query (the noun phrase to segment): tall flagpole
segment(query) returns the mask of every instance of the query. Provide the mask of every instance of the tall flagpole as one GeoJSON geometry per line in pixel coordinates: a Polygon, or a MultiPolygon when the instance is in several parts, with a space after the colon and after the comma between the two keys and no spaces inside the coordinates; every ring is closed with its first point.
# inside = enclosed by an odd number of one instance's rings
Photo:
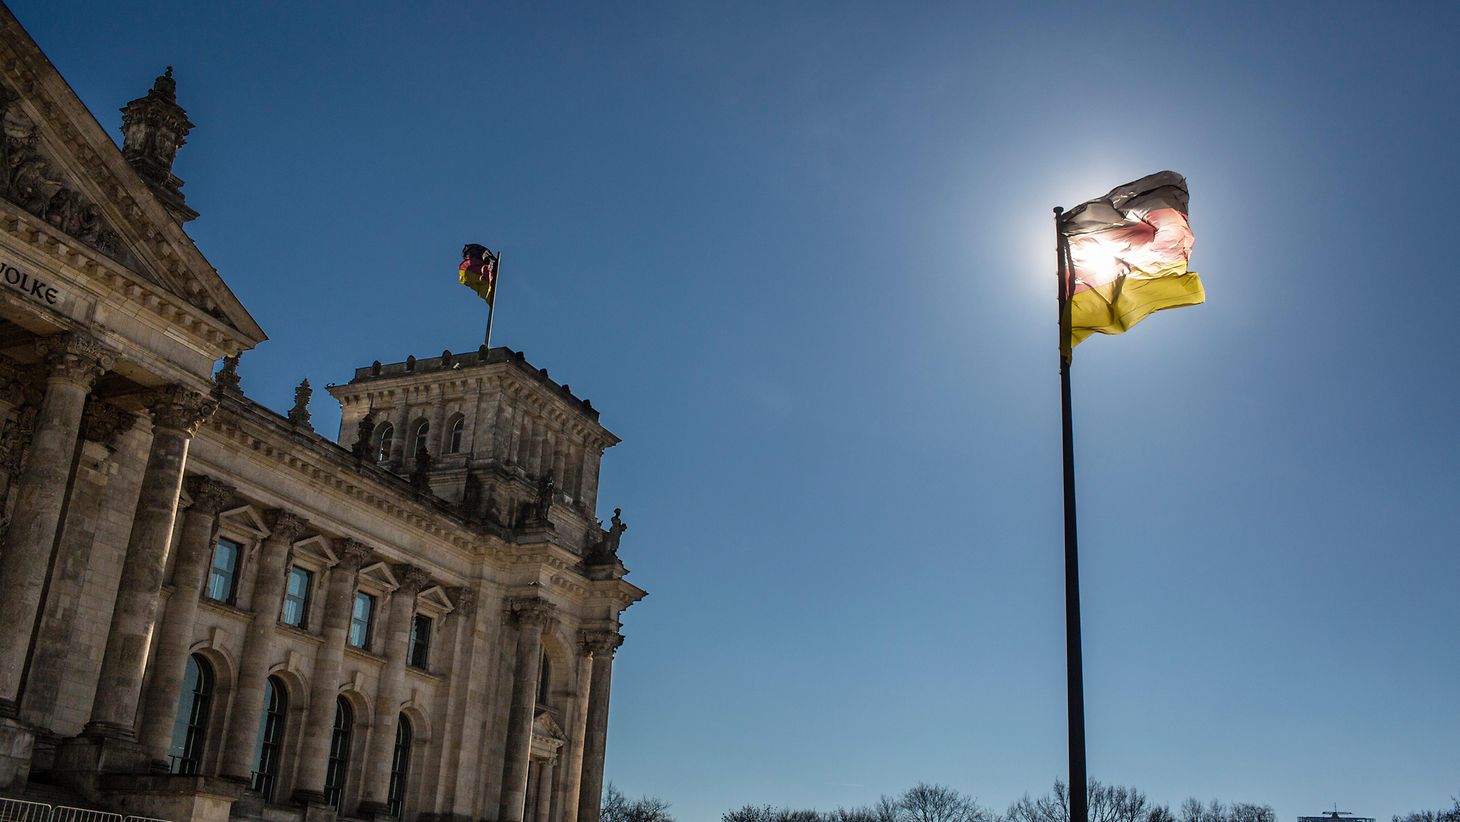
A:
{"type": "Polygon", "coordinates": [[[1088,822],[1082,659],[1074,465],[1071,387],[1069,372],[1072,360],[1071,319],[1072,281],[1068,245],[1060,226],[1063,208],[1054,207],[1058,260],[1060,352],[1065,552],[1068,753],[1069,759],[1069,822],[1088,822]]]}
{"type": "Polygon", "coordinates": [[[502,255],[500,250],[495,256],[494,271],[494,277],[492,285],[492,300],[488,303],[489,307],[486,327],[484,344],[489,352],[491,345],[491,336],[495,305],[500,292],[501,264],[502,255]]]}

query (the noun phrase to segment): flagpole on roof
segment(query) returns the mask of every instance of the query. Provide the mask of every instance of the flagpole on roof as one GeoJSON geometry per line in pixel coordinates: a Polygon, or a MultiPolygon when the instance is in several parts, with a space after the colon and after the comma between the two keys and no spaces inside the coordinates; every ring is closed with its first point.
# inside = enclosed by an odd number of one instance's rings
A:
{"type": "Polygon", "coordinates": [[[487,350],[490,351],[491,343],[491,336],[495,304],[500,293],[501,263],[502,254],[500,248],[494,259],[494,278],[491,291],[492,299],[488,301],[488,312],[484,344],[487,350]]]}
{"type": "Polygon", "coordinates": [[[1058,277],[1063,469],[1063,502],[1064,506],[1067,685],[1067,703],[1070,822],[1088,822],[1082,652],[1078,565],[1071,387],[1069,370],[1072,362],[1072,318],[1071,303],[1074,287],[1068,242],[1061,228],[1062,208],[1054,207],[1058,277]]]}

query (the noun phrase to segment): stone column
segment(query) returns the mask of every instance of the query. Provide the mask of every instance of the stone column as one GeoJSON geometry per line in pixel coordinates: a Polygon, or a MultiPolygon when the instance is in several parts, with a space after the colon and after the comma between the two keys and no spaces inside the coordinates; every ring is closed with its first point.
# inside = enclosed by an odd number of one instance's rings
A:
{"type": "Polygon", "coordinates": [[[306,529],[307,520],[279,508],[267,512],[266,523],[271,531],[261,547],[252,606],[254,614],[245,631],[235,685],[233,717],[228,729],[220,771],[222,775],[242,779],[251,779],[269,666],[274,658],[273,639],[282,604],[292,543],[306,529]]]}
{"type": "Polygon", "coordinates": [[[507,739],[506,757],[499,817],[500,822],[523,822],[531,751],[531,732],[535,709],[542,648],[542,634],[552,618],[555,606],[534,596],[510,600],[507,611],[509,616],[516,622],[519,630],[507,739]]]}
{"type": "Polygon", "coordinates": [[[549,822],[551,803],[554,767],[554,759],[541,761],[538,767],[538,782],[536,795],[535,822],[549,822]]]}
{"type": "Polygon", "coordinates": [[[401,585],[391,595],[384,648],[385,662],[379,676],[373,723],[365,766],[364,792],[359,809],[360,814],[386,815],[388,810],[387,802],[391,763],[402,697],[405,687],[405,671],[411,628],[414,617],[417,594],[430,582],[429,573],[423,569],[405,564],[394,567],[394,572],[401,585]]]}
{"type": "Polygon", "coordinates": [[[35,422],[29,453],[18,481],[19,488],[0,554],[0,650],[0,716],[16,717],[22,676],[63,505],[87,396],[95,379],[111,367],[114,359],[94,340],[74,334],[42,339],[38,345],[48,367],[44,397],[35,422]]]}
{"type": "Polygon", "coordinates": [[[81,449],[54,560],[21,703],[21,718],[30,723],[57,731],[56,711],[69,657],[74,654],[73,633],[82,605],[88,568],[109,488],[115,493],[112,477],[118,468],[112,458],[121,437],[132,425],[135,417],[112,405],[91,398],[83,415],[81,449]]]}
{"type": "Polygon", "coordinates": [[[198,426],[216,408],[216,402],[175,384],[156,390],[148,397],[148,410],[153,419],[152,441],[119,581],[117,596],[98,680],[97,694],[84,732],[87,736],[134,739],[134,728],[143,679],[189,443],[198,426]]]}
{"type": "Polygon", "coordinates": [[[601,631],[586,634],[585,644],[593,653],[592,672],[584,747],[584,758],[580,780],[580,792],[577,822],[599,822],[604,769],[613,655],[624,639],[616,631],[601,631]]]}
{"type": "Polygon", "coordinates": [[[573,700],[572,725],[570,729],[565,767],[565,783],[562,822],[574,822],[578,812],[585,738],[593,661],[593,652],[589,634],[580,632],[580,653],[575,680],[576,688],[573,700]]]}
{"type": "Polygon", "coordinates": [[[139,741],[156,766],[166,764],[191,642],[194,622],[204,581],[210,565],[217,515],[233,497],[236,489],[205,476],[187,477],[185,483],[192,501],[185,513],[173,573],[173,592],[168,599],[158,626],[158,639],[142,709],[139,741]]]}
{"type": "Polygon", "coordinates": [[[401,388],[398,393],[400,405],[392,411],[391,420],[393,431],[393,440],[386,464],[390,469],[398,471],[403,467],[407,453],[409,433],[406,429],[410,421],[407,391],[401,388]]]}
{"type": "Polygon", "coordinates": [[[322,645],[316,649],[304,733],[301,741],[294,797],[297,801],[322,803],[329,748],[339,687],[340,668],[349,627],[359,570],[369,558],[369,548],[354,539],[344,539],[337,543],[338,564],[331,570],[324,609],[322,645]]]}

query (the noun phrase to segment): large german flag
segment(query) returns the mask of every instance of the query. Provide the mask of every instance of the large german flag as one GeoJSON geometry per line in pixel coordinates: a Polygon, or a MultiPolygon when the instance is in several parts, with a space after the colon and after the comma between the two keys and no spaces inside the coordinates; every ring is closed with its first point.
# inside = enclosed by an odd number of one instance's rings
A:
{"type": "Polygon", "coordinates": [[[467,244],[462,251],[463,259],[458,268],[459,283],[471,289],[490,305],[493,304],[498,273],[498,259],[486,247],[479,244],[467,244]]]}
{"type": "Polygon", "coordinates": [[[1188,221],[1188,192],[1184,176],[1165,170],[1116,188],[1102,197],[1077,206],[1060,217],[1060,231],[1065,241],[1066,269],[1071,289],[1068,345],[1072,347],[1094,333],[1121,334],[1154,311],[1203,303],[1205,291],[1196,273],[1188,270],[1188,259],[1194,240],[1188,221]]]}

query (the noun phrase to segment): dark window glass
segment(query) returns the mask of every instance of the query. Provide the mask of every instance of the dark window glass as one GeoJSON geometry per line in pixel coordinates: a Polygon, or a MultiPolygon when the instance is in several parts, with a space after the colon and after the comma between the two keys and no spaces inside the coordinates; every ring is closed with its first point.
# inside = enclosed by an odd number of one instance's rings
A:
{"type": "Polygon", "coordinates": [[[457,418],[452,424],[450,430],[447,449],[448,453],[459,453],[461,449],[464,425],[464,418],[457,418]]]}
{"type": "Polygon", "coordinates": [[[190,655],[188,660],[169,752],[169,765],[171,772],[179,774],[198,774],[202,757],[213,690],[213,674],[208,663],[196,655],[190,655]]]}
{"type": "Polygon", "coordinates": [[[285,624],[302,628],[307,626],[309,600],[312,582],[312,574],[309,570],[296,566],[292,566],[289,573],[284,601],[282,619],[285,624]]]}
{"type": "Polygon", "coordinates": [[[388,810],[391,816],[401,817],[407,784],[413,731],[408,718],[403,714],[399,716],[393,753],[388,789],[388,810]]]}
{"type": "Polygon", "coordinates": [[[375,607],[375,598],[363,592],[357,592],[355,598],[349,633],[349,642],[352,646],[364,649],[368,647],[372,626],[375,607]]]}
{"type": "Polygon", "coordinates": [[[216,543],[205,596],[215,601],[231,603],[235,593],[239,558],[241,554],[241,544],[225,538],[220,538],[216,543]]]}
{"type": "Polygon", "coordinates": [[[415,435],[412,444],[412,450],[409,456],[412,458],[421,450],[427,448],[430,426],[428,421],[421,421],[415,429],[415,435]]]}
{"type": "Polygon", "coordinates": [[[548,704],[551,691],[551,672],[549,658],[544,654],[541,660],[537,701],[541,704],[548,704]]]}
{"type": "Polygon", "coordinates": [[[264,796],[265,801],[272,801],[278,775],[284,737],[287,703],[286,692],[281,682],[275,677],[269,677],[266,681],[266,690],[255,759],[256,763],[252,788],[264,796]]]}
{"type": "Polygon", "coordinates": [[[331,737],[325,785],[326,803],[340,811],[343,796],[349,761],[353,721],[353,713],[346,699],[342,696],[337,698],[337,708],[331,737]]]}
{"type": "Polygon", "coordinates": [[[389,459],[394,435],[393,426],[387,423],[382,426],[378,439],[378,445],[376,455],[376,462],[383,462],[389,459]]]}
{"type": "Polygon", "coordinates": [[[429,653],[433,623],[432,619],[424,615],[416,614],[413,620],[410,637],[408,659],[411,666],[422,669],[427,669],[429,660],[429,653]]]}

